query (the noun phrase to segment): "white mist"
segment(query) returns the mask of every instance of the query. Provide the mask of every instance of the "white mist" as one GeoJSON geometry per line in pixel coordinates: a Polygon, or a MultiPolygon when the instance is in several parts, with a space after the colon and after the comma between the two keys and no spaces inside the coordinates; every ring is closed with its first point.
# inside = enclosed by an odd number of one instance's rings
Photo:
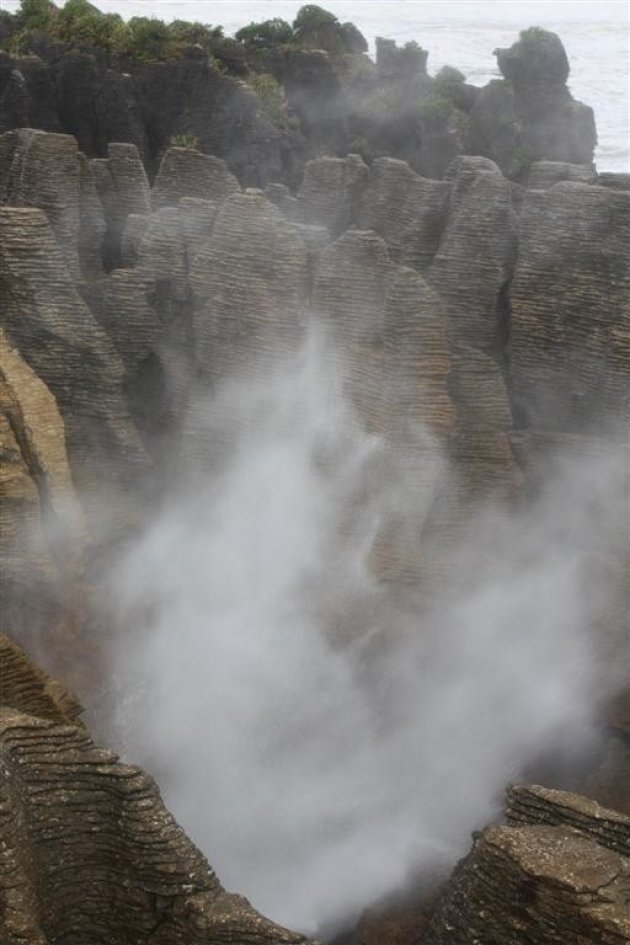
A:
{"type": "Polygon", "coordinates": [[[599,494],[612,502],[611,466],[599,463],[596,476],[572,468],[525,518],[485,508],[458,553],[456,592],[428,612],[407,592],[405,603],[370,574],[369,553],[377,533],[392,514],[411,522],[419,535],[434,486],[447,472],[429,436],[417,459],[423,476],[400,472],[395,448],[365,434],[346,403],[327,348],[312,338],[296,358],[279,363],[273,372],[229,380],[197,408],[211,443],[221,444],[211,470],[195,468],[195,477],[173,489],[172,500],[121,563],[114,578],[124,636],[117,658],[117,682],[122,694],[118,723],[128,755],[155,772],[169,806],[209,859],[226,887],[242,893],[271,918],[309,933],[343,924],[380,896],[403,885],[417,869],[448,865],[469,846],[469,832],[493,815],[502,788],[537,753],[586,738],[597,690],[591,628],[605,600],[589,578],[593,555],[608,547],[615,518],[603,514],[599,494]]]}

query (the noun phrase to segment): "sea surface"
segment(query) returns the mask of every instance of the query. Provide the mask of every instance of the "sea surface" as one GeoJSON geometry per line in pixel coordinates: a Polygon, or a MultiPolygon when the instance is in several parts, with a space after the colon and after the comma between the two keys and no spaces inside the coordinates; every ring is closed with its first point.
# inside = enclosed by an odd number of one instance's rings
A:
{"type": "MultiPolygon", "coordinates": [[[[435,74],[445,63],[459,68],[474,85],[482,85],[499,74],[492,52],[495,48],[511,45],[520,31],[531,26],[540,26],[557,32],[563,41],[571,64],[569,85],[574,97],[594,107],[599,139],[596,158],[599,170],[630,171],[630,3],[625,0],[459,0],[320,0],[320,5],[336,14],[341,20],[355,23],[373,47],[375,36],[385,36],[403,43],[413,39],[429,52],[428,70],[435,74]]],[[[301,0],[135,0],[96,0],[96,5],[105,12],[117,12],[127,18],[136,15],[157,16],[166,20],[180,18],[222,25],[229,35],[250,22],[278,16],[290,21],[303,4],[301,0]]],[[[19,7],[19,0],[0,0],[0,8],[13,11],[19,7]]]]}

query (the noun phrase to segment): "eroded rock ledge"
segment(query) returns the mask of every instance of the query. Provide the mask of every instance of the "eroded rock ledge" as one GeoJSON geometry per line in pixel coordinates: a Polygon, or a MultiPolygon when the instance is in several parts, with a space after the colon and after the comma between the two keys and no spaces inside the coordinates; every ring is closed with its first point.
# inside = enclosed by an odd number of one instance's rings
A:
{"type": "Polygon", "coordinates": [[[619,945],[630,941],[630,819],[573,794],[531,786],[510,789],[506,826],[490,826],[475,841],[472,852],[460,863],[434,916],[422,945],[508,945],[533,945],[570,942],[579,945],[619,945]]]}
{"type": "Polygon", "coordinates": [[[200,852],[194,847],[164,807],[154,782],[138,768],[120,763],[113,753],[96,747],[78,720],[79,707],[75,699],[55,681],[45,675],[7,637],[0,635],[0,939],[4,945],[64,945],[71,942],[104,942],[120,945],[203,945],[220,941],[258,945],[300,945],[306,938],[277,926],[257,913],[244,898],[226,892],[200,852]]]}

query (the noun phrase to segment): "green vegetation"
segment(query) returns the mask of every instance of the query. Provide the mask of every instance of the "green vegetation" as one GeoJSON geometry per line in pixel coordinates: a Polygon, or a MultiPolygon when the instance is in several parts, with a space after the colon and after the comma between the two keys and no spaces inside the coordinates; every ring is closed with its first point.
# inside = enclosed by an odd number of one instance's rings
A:
{"type": "Polygon", "coordinates": [[[535,153],[527,146],[519,146],[512,152],[512,174],[526,169],[537,159],[535,153]]]}
{"type": "MultiPolygon", "coordinates": [[[[351,23],[340,23],[335,15],[313,4],[302,7],[292,25],[279,18],[251,24],[238,31],[235,39],[224,36],[222,28],[201,23],[178,20],[168,24],[156,17],[133,17],[127,23],[119,15],[102,13],[90,0],[68,0],[62,5],[49,0],[21,0],[20,10],[4,24],[5,45],[13,51],[28,52],[32,32],[44,32],[61,43],[103,49],[109,53],[127,56],[146,61],[163,61],[179,59],[186,47],[199,46],[211,58],[240,74],[247,73],[246,51],[288,46],[326,49],[332,56],[365,51],[368,47],[361,33],[351,23]]],[[[263,94],[271,96],[270,109],[276,109],[278,99],[266,84],[263,94]]]]}
{"type": "Polygon", "coordinates": [[[420,115],[423,126],[428,131],[443,131],[450,125],[456,114],[456,109],[450,99],[437,95],[432,95],[422,102],[420,109],[420,115]]]}
{"type": "Polygon", "coordinates": [[[294,38],[293,29],[289,23],[279,18],[275,18],[258,23],[253,22],[239,30],[235,35],[235,39],[249,46],[262,48],[291,43],[294,38]]]}
{"type": "Polygon", "coordinates": [[[252,74],[248,79],[248,84],[255,92],[261,104],[262,110],[273,123],[279,126],[286,126],[287,119],[284,93],[282,87],[271,74],[252,74]]]}
{"type": "Polygon", "coordinates": [[[300,9],[294,21],[293,26],[294,39],[297,44],[305,47],[322,49],[333,55],[341,55],[351,52],[362,52],[368,49],[365,39],[356,27],[350,23],[341,24],[335,15],[314,4],[308,4],[300,9]]]}
{"type": "Polygon", "coordinates": [[[537,26],[534,26],[520,32],[519,37],[520,41],[526,44],[533,44],[537,43],[553,34],[550,34],[549,31],[537,26]]]}
{"type": "Polygon", "coordinates": [[[169,147],[183,148],[188,150],[199,151],[201,150],[201,145],[198,137],[194,134],[189,132],[190,133],[185,133],[174,135],[169,139],[169,147]]]}
{"type": "Polygon", "coordinates": [[[55,27],[55,22],[59,11],[55,5],[51,0],[22,0],[20,10],[16,15],[17,31],[36,30],[40,30],[48,32],[53,31],[55,27]]]}
{"type": "Polygon", "coordinates": [[[213,27],[195,22],[175,21],[169,24],[155,17],[133,17],[127,23],[117,14],[104,14],[88,0],[67,0],[63,6],[58,6],[50,0],[21,0],[21,7],[12,19],[14,27],[8,45],[12,50],[28,48],[28,37],[34,31],[44,32],[60,42],[103,49],[109,52],[149,61],[161,61],[179,58],[185,46],[199,45],[210,55],[217,55],[217,47],[227,42],[220,27],[213,27]]]}

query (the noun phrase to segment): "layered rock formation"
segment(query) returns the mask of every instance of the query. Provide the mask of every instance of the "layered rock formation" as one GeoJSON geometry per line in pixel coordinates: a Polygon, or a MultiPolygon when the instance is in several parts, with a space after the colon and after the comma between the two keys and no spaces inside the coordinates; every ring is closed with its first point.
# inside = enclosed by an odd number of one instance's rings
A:
{"type": "Polygon", "coordinates": [[[476,838],[472,852],[458,867],[422,941],[426,945],[479,942],[488,945],[513,943],[563,943],[617,945],[630,941],[630,910],[628,906],[630,886],[630,820],[575,795],[535,787],[515,789],[510,794],[507,826],[492,826],[476,838]]]}
{"type": "Polygon", "coordinates": [[[0,876],[0,934],[5,945],[51,945],[79,939],[137,945],[186,945],[224,941],[297,945],[305,938],[280,927],[257,914],[244,898],[227,893],[204,859],[165,810],[153,781],[138,768],[121,764],[113,753],[96,747],[77,718],[81,707],[60,685],[37,669],[15,645],[0,635],[0,846],[2,853],[0,876]]]}
{"type": "MultiPolygon", "coordinates": [[[[93,162],[94,180],[70,138],[23,130],[0,138],[5,158],[0,269],[6,296],[3,323],[9,338],[54,394],[65,422],[69,462],[89,513],[92,499],[115,495],[120,516],[112,531],[134,521],[173,429],[183,430],[186,455],[208,455],[208,417],[195,417],[186,407],[197,381],[213,385],[233,370],[259,370],[282,352],[296,351],[309,317],[326,324],[336,339],[351,398],[366,427],[390,439],[404,465],[427,448],[424,431],[430,430],[461,472],[456,494],[444,498],[435,533],[454,540],[461,503],[482,495],[513,495],[523,479],[512,448],[512,433],[518,432],[519,459],[534,468],[539,443],[576,434],[588,416],[609,419],[624,413],[628,390],[626,373],[627,273],[622,251],[628,222],[626,192],[566,179],[578,173],[566,165],[535,165],[543,191],[515,189],[488,158],[457,158],[442,181],[425,180],[400,161],[381,159],[370,170],[357,158],[320,158],[309,165],[297,200],[279,192],[241,191],[222,161],[179,148],[166,153],[152,192],[133,146],[110,144],[108,158],[93,162]],[[52,201],[46,166],[60,152],[68,168],[60,198],[52,201]],[[38,174],[28,172],[33,147],[38,155],[38,174]],[[103,255],[108,276],[97,263],[98,241],[103,255]],[[564,180],[548,188],[557,169],[564,180]]],[[[407,565],[382,562],[379,574],[418,574],[410,544],[407,565]]]]}
{"type": "MultiPolygon", "coordinates": [[[[99,658],[75,646],[77,625],[91,626],[88,584],[99,584],[103,560],[146,518],[168,479],[220,463],[225,420],[204,394],[236,375],[264,382],[279,359],[298,352],[310,325],[322,326],[334,342],[329,352],[363,430],[378,436],[415,499],[412,509],[383,518],[367,556],[373,576],[390,588],[448,588],[455,581],[453,555],[472,504],[485,499],[524,497],[539,479],[545,455],[557,449],[605,451],[630,413],[630,276],[625,248],[630,234],[630,198],[625,181],[593,176],[592,135],[584,150],[572,145],[590,116],[569,99],[561,49],[543,36],[533,48],[529,37],[498,57],[506,82],[476,94],[448,73],[440,81],[486,136],[474,156],[465,156],[461,137],[447,167],[442,125],[425,109],[420,136],[391,138],[411,160],[341,154],[309,162],[295,197],[285,186],[281,139],[259,114],[254,95],[200,60],[135,67],[128,77],[105,73],[92,57],[78,54],[48,68],[38,61],[8,63],[0,108],[19,127],[0,136],[0,586],[8,628],[62,665],[74,658],[76,679],[89,692],[99,658]],[[210,155],[176,147],[164,153],[152,188],[143,163],[173,130],[173,69],[210,155]],[[492,121],[493,96],[510,97],[511,138],[498,140],[492,121]],[[53,92],[59,111],[46,132],[23,127],[53,92]],[[442,456],[451,459],[456,476],[435,477],[442,456]],[[533,100],[544,86],[543,119],[540,127],[533,100]],[[510,147],[533,153],[515,169],[510,147]],[[417,173],[431,166],[440,181],[417,173]]],[[[78,706],[5,640],[0,640],[0,745],[2,765],[5,924],[7,943],[69,942],[72,933],[120,942],[301,941],[253,914],[247,904],[228,895],[165,811],[147,776],[97,749],[77,723],[78,706]]],[[[628,941],[627,818],[533,787],[511,793],[507,826],[492,827],[478,839],[434,917],[426,942],[557,942],[628,941]]],[[[393,125],[412,114],[415,93],[432,91],[422,51],[381,45],[378,64],[338,118],[344,92],[325,53],[303,52],[309,80],[293,75],[292,95],[306,122],[326,75],[333,100],[312,136],[321,142],[366,126],[362,105],[383,83],[394,105],[393,125]]],[[[618,711],[608,725],[609,751],[591,785],[596,797],[627,803],[628,728],[618,711]]],[[[628,553],[622,548],[612,564],[620,625],[628,553]]]]}

